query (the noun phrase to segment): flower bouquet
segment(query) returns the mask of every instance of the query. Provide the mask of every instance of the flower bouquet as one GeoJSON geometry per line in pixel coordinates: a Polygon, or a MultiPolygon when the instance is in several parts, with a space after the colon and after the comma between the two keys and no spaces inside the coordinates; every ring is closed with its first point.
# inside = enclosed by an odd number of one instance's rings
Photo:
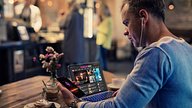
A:
{"type": "Polygon", "coordinates": [[[60,65],[59,62],[60,58],[65,54],[62,53],[60,54],[55,51],[54,50],[53,48],[48,46],[46,49],[47,54],[46,52],[46,54],[41,54],[40,53],[39,58],[42,64],[42,68],[45,68],[47,72],[48,72],[50,73],[52,78],[55,78],[56,76],[56,74],[57,70],[61,67],[61,63],[60,65]]]}
{"type": "MultiPolygon", "coordinates": [[[[60,53],[60,54],[56,52],[53,48],[48,46],[46,49],[46,54],[40,54],[39,56],[39,60],[40,60],[42,64],[42,68],[45,68],[47,73],[48,71],[51,74],[50,79],[47,83],[44,83],[44,81],[42,82],[46,85],[45,86],[43,89],[43,93],[45,96],[47,100],[55,100],[57,99],[58,89],[56,83],[56,77],[57,71],[61,66],[61,64],[59,64],[59,61],[64,54],[62,53],[60,53]]],[[[34,62],[36,59],[37,58],[34,58],[34,62]]]]}

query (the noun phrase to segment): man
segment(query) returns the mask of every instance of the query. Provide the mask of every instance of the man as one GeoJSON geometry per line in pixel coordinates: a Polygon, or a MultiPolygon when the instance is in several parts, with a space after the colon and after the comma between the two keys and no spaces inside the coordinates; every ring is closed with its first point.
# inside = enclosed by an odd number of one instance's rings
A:
{"type": "MultiPolygon", "coordinates": [[[[125,34],[131,40],[135,47],[145,47],[138,55],[135,61],[134,67],[131,73],[127,77],[126,81],[119,91],[116,96],[113,100],[106,100],[99,102],[94,103],[88,102],[80,102],[76,105],[81,105],[81,107],[92,108],[92,107],[123,108],[182,108],[190,108],[192,105],[192,66],[192,47],[182,39],[175,36],[168,30],[164,23],[164,8],[165,8],[163,0],[124,0],[121,11],[122,11],[122,15],[123,23],[126,27],[125,34]]],[[[64,97],[66,99],[70,99],[65,103],[76,102],[70,92],[63,87],[59,84],[58,85],[63,94],[66,93],[64,97]]]]}
{"type": "Polygon", "coordinates": [[[15,6],[15,11],[16,17],[20,18],[31,26],[36,31],[34,32],[38,32],[40,29],[42,25],[42,21],[40,11],[38,7],[31,4],[32,0],[25,0],[25,1],[24,5],[23,3],[15,6]]]}
{"type": "Polygon", "coordinates": [[[69,6],[68,11],[68,12],[64,14],[66,15],[64,21],[63,20],[63,25],[60,25],[61,27],[64,31],[64,37],[65,35],[64,42],[64,50],[63,50],[65,55],[64,58],[63,62],[64,66],[65,76],[68,76],[67,69],[68,65],[73,64],[82,63],[86,61],[85,56],[85,42],[83,34],[84,28],[83,16],[79,11],[81,7],[80,6],[79,2],[76,0],[67,0],[68,6],[69,6]]]}

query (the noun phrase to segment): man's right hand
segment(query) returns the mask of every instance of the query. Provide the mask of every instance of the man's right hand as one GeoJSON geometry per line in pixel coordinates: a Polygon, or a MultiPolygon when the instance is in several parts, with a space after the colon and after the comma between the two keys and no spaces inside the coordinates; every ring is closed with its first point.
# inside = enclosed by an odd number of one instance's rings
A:
{"type": "Polygon", "coordinates": [[[59,82],[57,82],[57,85],[61,92],[63,96],[64,100],[67,105],[71,104],[75,99],[72,93],[59,82]]]}
{"type": "Polygon", "coordinates": [[[116,96],[119,91],[118,89],[117,91],[115,91],[112,95],[114,98],[116,96]]]}

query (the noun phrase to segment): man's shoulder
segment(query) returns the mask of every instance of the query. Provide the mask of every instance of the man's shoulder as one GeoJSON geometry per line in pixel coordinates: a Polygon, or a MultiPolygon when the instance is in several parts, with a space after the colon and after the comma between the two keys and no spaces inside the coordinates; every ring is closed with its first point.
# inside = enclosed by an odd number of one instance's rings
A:
{"type": "Polygon", "coordinates": [[[153,43],[147,47],[142,50],[139,54],[140,56],[152,54],[156,53],[165,55],[169,57],[171,55],[176,55],[174,54],[177,50],[177,52],[179,51],[183,52],[181,51],[185,51],[182,49],[188,49],[189,51],[189,48],[192,53],[192,47],[186,43],[184,39],[177,39],[170,37],[165,37],[158,41],[153,43]]]}
{"type": "Polygon", "coordinates": [[[183,43],[186,41],[184,39],[180,38],[176,38],[168,36],[166,36],[160,39],[156,42],[155,42],[148,46],[151,47],[160,47],[172,44],[178,44],[183,43]]]}
{"type": "Polygon", "coordinates": [[[146,49],[150,49],[157,48],[161,50],[172,50],[170,49],[175,50],[175,48],[176,48],[183,45],[184,44],[186,44],[185,40],[181,38],[180,40],[178,37],[178,39],[171,37],[167,37],[169,36],[162,38],[160,40],[149,45],[146,49]]]}
{"type": "Polygon", "coordinates": [[[169,47],[169,45],[164,43],[159,43],[161,44],[155,43],[154,44],[147,47],[140,51],[137,57],[140,58],[147,57],[145,56],[159,55],[159,56],[162,55],[168,56],[166,48],[166,46],[169,47]]]}

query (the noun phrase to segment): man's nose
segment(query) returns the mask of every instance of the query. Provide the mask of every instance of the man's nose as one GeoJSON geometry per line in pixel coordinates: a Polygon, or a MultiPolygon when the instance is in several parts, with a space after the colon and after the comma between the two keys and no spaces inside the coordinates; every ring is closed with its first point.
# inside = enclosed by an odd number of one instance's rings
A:
{"type": "Polygon", "coordinates": [[[124,33],[125,36],[128,36],[129,34],[128,30],[129,29],[125,28],[124,33]]]}

